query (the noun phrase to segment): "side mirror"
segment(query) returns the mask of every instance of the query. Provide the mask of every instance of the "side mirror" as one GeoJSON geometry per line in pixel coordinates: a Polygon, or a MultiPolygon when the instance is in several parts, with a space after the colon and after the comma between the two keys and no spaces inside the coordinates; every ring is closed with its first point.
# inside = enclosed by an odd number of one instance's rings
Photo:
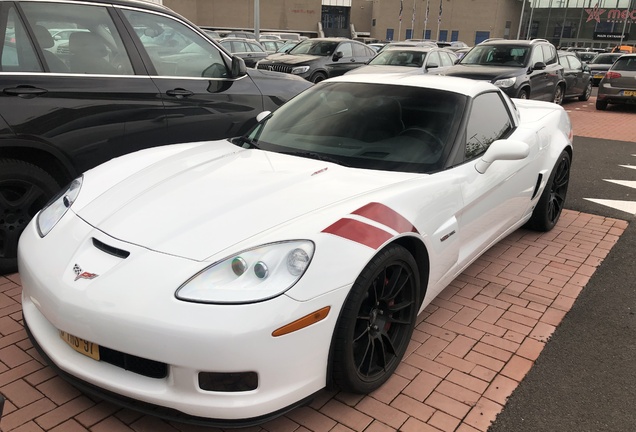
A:
{"type": "Polygon", "coordinates": [[[476,163],[475,168],[480,174],[484,174],[488,170],[492,163],[498,160],[520,160],[526,158],[529,154],[529,146],[525,142],[514,140],[497,140],[492,143],[488,149],[476,163]]]}
{"type": "Polygon", "coordinates": [[[435,63],[429,63],[428,65],[427,63],[426,69],[429,70],[427,69],[439,68],[439,65],[435,63]]]}
{"type": "Polygon", "coordinates": [[[537,62],[533,65],[532,69],[535,70],[542,70],[546,69],[546,64],[543,62],[537,62]]]}
{"type": "Polygon", "coordinates": [[[332,57],[333,61],[337,61],[342,58],[343,58],[343,53],[340,51],[336,52],[332,57]]]}
{"type": "Polygon", "coordinates": [[[257,122],[259,123],[270,116],[271,115],[271,111],[264,111],[260,113],[259,113],[256,118],[257,122]]]}
{"type": "Polygon", "coordinates": [[[244,60],[239,57],[235,56],[232,56],[231,72],[233,78],[236,78],[244,76],[248,73],[247,72],[246,66],[244,60]]]}

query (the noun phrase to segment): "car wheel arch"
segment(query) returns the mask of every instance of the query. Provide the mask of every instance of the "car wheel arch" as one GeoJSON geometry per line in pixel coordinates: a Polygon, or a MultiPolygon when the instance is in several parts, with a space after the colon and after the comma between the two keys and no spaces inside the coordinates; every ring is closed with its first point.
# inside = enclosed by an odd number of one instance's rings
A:
{"type": "Polygon", "coordinates": [[[0,158],[20,160],[38,167],[53,177],[59,184],[64,185],[78,175],[78,172],[68,158],[61,152],[43,143],[23,140],[11,140],[8,142],[0,142],[0,158]]]}
{"type": "MultiPolygon", "coordinates": [[[[422,304],[427,290],[430,264],[428,250],[422,239],[416,237],[412,235],[399,237],[386,244],[381,248],[375,251],[361,271],[360,275],[373,260],[394,246],[399,246],[405,249],[415,260],[417,273],[419,278],[418,307],[418,311],[422,304]]],[[[333,370],[333,361],[335,342],[337,335],[336,329],[334,328],[329,349],[326,372],[326,381],[325,385],[327,390],[337,390],[339,388],[334,379],[333,370]]],[[[335,322],[337,326],[343,315],[344,307],[340,310],[335,322]]]]}

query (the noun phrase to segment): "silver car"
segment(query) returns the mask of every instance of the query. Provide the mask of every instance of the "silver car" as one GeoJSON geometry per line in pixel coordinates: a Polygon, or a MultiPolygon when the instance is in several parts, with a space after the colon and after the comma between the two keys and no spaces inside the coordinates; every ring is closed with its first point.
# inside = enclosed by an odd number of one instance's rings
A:
{"type": "Polygon", "coordinates": [[[599,87],[596,104],[596,109],[601,110],[605,110],[610,103],[615,104],[619,104],[636,103],[636,54],[624,54],[613,64],[600,82],[599,87]]]}

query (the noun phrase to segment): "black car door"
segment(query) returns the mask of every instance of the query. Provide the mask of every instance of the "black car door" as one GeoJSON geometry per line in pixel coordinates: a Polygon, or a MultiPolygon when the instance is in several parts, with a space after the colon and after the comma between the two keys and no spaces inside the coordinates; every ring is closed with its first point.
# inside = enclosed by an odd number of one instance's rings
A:
{"type": "Polygon", "coordinates": [[[167,139],[172,142],[212,140],[241,134],[254,124],[256,115],[263,110],[263,98],[257,87],[247,74],[233,79],[230,69],[232,59],[211,41],[190,25],[171,16],[152,12],[130,9],[122,7],[119,11],[125,19],[154,81],[159,89],[166,108],[168,131],[167,139]],[[185,46],[166,44],[161,36],[167,32],[177,36],[179,40],[187,41],[185,46]]]}
{"type": "Polygon", "coordinates": [[[22,2],[19,10],[14,3],[2,2],[0,6],[3,23],[0,28],[14,28],[13,56],[2,56],[0,90],[0,114],[13,130],[13,136],[0,136],[0,145],[34,148],[50,154],[67,165],[67,169],[74,175],[116,156],[151,145],[165,133],[164,107],[155,85],[142,69],[140,60],[132,47],[121,34],[121,26],[111,7],[105,5],[55,2],[22,2]],[[69,40],[52,38],[50,27],[62,23],[76,30],[69,32],[69,40]]]}

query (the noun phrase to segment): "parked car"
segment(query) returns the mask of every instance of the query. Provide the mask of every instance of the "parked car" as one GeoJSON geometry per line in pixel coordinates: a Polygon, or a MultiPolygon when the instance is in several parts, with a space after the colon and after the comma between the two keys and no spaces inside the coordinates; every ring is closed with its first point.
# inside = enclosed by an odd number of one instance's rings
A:
{"type": "Polygon", "coordinates": [[[575,53],[582,62],[587,63],[588,63],[594,59],[594,58],[599,54],[593,51],[585,51],[583,52],[575,52],[575,53]]]}
{"type": "Polygon", "coordinates": [[[267,57],[267,53],[262,45],[255,40],[235,38],[224,38],[218,41],[221,45],[231,53],[243,59],[247,67],[255,68],[257,62],[267,57]]]}
{"type": "Polygon", "coordinates": [[[438,73],[442,72],[455,63],[457,57],[453,52],[446,49],[438,48],[423,48],[415,47],[411,48],[395,47],[383,51],[379,53],[365,65],[347,72],[347,74],[374,73],[397,73],[401,72],[418,74],[432,72],[438,73]]]}
{"type": "Polygon", "coordinates": [[[210,37],[214,39],[220,39],[222,38],[219,32],[214,30],[203,29],[203,32],[210,37]]]}
{"type": "Polygon", "coordinates": [[[613,63],[624,54],[620,53],[600,53],[592,60],[588,64],[590,68],[592,76],[592,81],[594,86],[598,86],[600,82],[613,63]]]}
{"type": "Polygon", "coordinates": [[[596,102],[596,109],[601,110],[605,110],[609,104],[636,104],[636,54],[624,54],[612,65],[600,82],[596,102]]]}
{"type": "Polygon", "coordinates": [[[62,187],[82,172],[114,157],[143,148],[185,141],[200,141],[240,135],[256,123],[255,116],[264,109],[272,110],[309,86],[306,81],[287,75],[246,69],[242,60],[231,56],[202,33],[200,29],[167,8],[147,2],[117,0],[102,2],[98,0],[74,1],[0,1],[0,33],[15,29],[15,41],[4,43],[0,61],[0,243],[0,273],[15,271],[18,237],[31,218],[62,187]],[[62,23],[67,28],[76,28],[66,43],[55,48],[55,42],[48,28],[61,28],[62,23]]]}
{"type": "Polygon", "coordinates": [[[140,151],[111,161],[80,176],[33,220],[19,240],[23,323],[42,358],[86,391],[165,418],[227,427],[264,422],[308,400],[327,385],[352,393],[372,393],[390,378],[408,349],[417,317],[446,286],[494,244],[523,225],[544,232],[556,225],[566,200],[572,155],[571,126],[566,110],[553,103],[510,99],[491,83],[429,75],[358,75],[333,78],[308,89],[271,114],[262,112],[259,124],[245,136],[214,143],[190,143],[140,151]]]}
{"type": "Polygon", "coordinates": [[[578,97],[579,101],[587,101],[591,96],[593,87],[592,85],[590,69],[588,65],[581,62],[576,52],[558,51],[559,63],[564,67],[565,91],[564,98],[578,97]]]}
{"type": "Polygon", "coordinates": [[[342,38],[313,38],[302,41],[284,55],[276,55],[260,61],[257,66],[258,69],[282,72],[297,75],[310,81],[316,83],[328,78],[341,75],[364,64],[375,56],[376,52],[360,42],[342,38]]]}
{"type": "Polygon", "coordinates": [[[427,40],[408,40],[406,41],[402,41],[390,42],[383,45],[377,52],[380,52],[386,49],[397,47],[430,47],[435,48],[439,46],[433,41],[427,40]]]}
{"type": "Polygon", "coordinates": [[[524,40],[509,40],[497,39],[480,43],[460,59],[459,63],[443,72],[447,75],[482,80],[487,80],[498,86],[511,97],[524,99],[528,98],[554,102],[561,104],[565,90],[565,81],[563,75],[563,67],[559,64],[556,49],[550,42],[544,39],[524,40]]]}
{"type": "Polygon", "coordinates": [[[234,38],[251,39],[256,40],[256,36],[255,33],[246,31],[233,31],[226,33],[222,34],[223,39],[224,38],[234,38]]]}
{"type": "Polygon", "coordinates": [[[271,39],[273,40],[260,40],[260,44],[266,52],[268,55],[277,52],[280,48],[286,44],[286,42],[282,40],[278,39],[279,40],[275,40],[271,39]]]}

